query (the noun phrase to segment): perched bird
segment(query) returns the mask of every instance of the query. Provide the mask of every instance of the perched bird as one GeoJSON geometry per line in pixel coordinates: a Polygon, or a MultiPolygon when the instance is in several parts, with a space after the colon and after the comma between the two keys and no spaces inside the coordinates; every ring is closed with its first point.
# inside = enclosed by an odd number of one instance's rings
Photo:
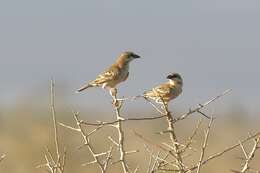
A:
{"type": "Polygon", "coordinates": [[[140,58],[140,56],[132,52],[127,51],[122,53],[121,53],[116,60],[114,64],[113,64],[102,73],[100,75],[99,74],[95,80],[91,81],[77,90],[77,92],[80,92],[88,88],[93,87],[99,87],[106,88],[110,90],[110,94],[113,96],[116,89],[115,87],[120,83],[124,81],[128,78],[129,74],[129,63],[133,60],[139,58],[140,58]]]}
{"type": "Polygon", "coordinates": [[[148,91],[144,92],[144,93],[143,97],[146,98],[154,100],[155,102],[160,104],[164,104],[164,102],[167,106],[169,102],[170,101],[174,99],[181,94],[183,85],[183,81],[180,75],[181,74],[175,73],[168,75],[167,78],[169,81],[159,85],[148,91]]]}

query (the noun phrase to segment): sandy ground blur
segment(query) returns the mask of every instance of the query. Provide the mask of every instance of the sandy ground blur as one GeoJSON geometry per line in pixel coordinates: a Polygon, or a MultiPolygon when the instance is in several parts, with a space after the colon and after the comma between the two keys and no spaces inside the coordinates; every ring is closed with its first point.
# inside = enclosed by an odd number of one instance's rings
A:
{"type": "MultiPolygon", "coordinates": [[[[41,169],[36,169],[37,165],[44,163],[44,149],[47,145],[54,153],[54,140],[51,116],[48,105],[35,106],[31,107],[29,103],[21,103],[8,108],[2,108],[0,112],[0,154],[4,153],[8,156],[0,163],[0,172],[13,172],[26,173],[45,172],[41,169]]],[[[209,143],[206,152],[206,157],[214,153],[222,150],[226,147],[231,145],[248,136],[248,132],[253,133],[260,130],[258,117],[248,118],[244,111],[238,111],[230,110],[223,113],[215,120],[210,134],[209,143]]],[[[133,131],[136,131],[157,144],[170,141],[167,135],[159,135],[155,133],[166,129],[166,121],[163,119],[160,120],[139,122],[126,122],[123,127],[126,132],[126,146],[127,150],[139,150],[139,152],[126,157],[132,169],[140,166],[140,172],[146,172],[149,160],[149,156],[144,147],[144,141],[135,136],[133,131]]],[[[91,173],[99,172],[97,167],[94,165],[83,167],[80,164],[92,161],[91,155],[86,148],[78,149],[76,148],[82,144],[81,136],[75,132],[69,130],[59,126],[60,137],[62,145],[66,146],[68,151],[66,167],[66,172],[93,172],[91,173]]],[[[197,162],[199,158],[200,150],[203,140],[204,130],[207,126],[208,120],[198,114],[194,114],[188,119],[175,124],[175,128],[180,142],[184,143],[188,139],[200,118],[202,118],[202,125],[194,139],[193,147],[194,151],[190,151],[184,161],[190,166],[197,162]]],[[[202,168],[202,172],[207,173],[207,172],[214,173],[230,172],[231,169],[237,169],[241,168],[241,160],[237,158],[244,156],[239,147],[233,151],[226,154],[222,157],[211,162],[202,168]]],[[[111,136],[116,140],[117,131],[111,127],[106,127],[94,134],[91,138],[97,152],[101,152],[106,151],[111,143],[106,137],[111,136]]],[[[81,112],[81,118],[85,120],[94,121],[97,119],[112,120],[114,111],[111,108],[111,112],[89,111],[81,112]]],[[[70,109],[62,104],[58,104],[57,113],[58,121],[75,127],[75,123],[70,109]]],[[[130,117],[142,116],[144,117],[156,115],[152,108],[149,110],[138,110],[138,116],[135,110],[127,111],[127,103],[123,109],[123,115],[130,117]]],[[[260,158],[260,154],[257,153],[252,164],[253,168],[259,169],[260,158]]],[[[110,166],[109,172],[121,172],[120,166],[117,164],[110,166]]],[[[148,144],[149,148],[156,153],[159,149],[148,144]]],[[[246,145],[247,152],[253,146],[251,141],[246,145]]],[[[175,116],[181,115],[181,112],[173,112],[175,116]]],[[[118,155],[114,154],[113,162],[118,155]]]]}

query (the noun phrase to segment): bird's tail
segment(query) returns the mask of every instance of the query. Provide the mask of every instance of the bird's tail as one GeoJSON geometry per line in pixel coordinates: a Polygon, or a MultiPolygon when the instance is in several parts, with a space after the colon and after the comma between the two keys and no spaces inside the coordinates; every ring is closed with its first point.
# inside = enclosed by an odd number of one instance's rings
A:
{"type": "Polygon", "coordinates": [[[85,85],[78,89],[77,90],[76,92],[78,93],[88,88],[93,87],[92,85],[88,84],[85,85]]]}

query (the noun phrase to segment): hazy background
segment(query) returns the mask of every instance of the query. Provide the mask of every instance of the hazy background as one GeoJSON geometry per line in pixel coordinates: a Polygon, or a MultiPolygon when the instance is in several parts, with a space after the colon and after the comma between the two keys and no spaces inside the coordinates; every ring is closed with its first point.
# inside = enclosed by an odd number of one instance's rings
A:
{"type": "MultiPolygon", "coordinates": [[[[104,1],[75,1],[59,0],[53,1],[47,0],[43,1],[27,0],[20,1],[12,0],[8,1],[0,1],[0,50],[1,65],[0,69],[1,89],[1,104],[13,104],[22,97],[27,97],[32,94],[41,94],[51,76],[65,89],[66,96],[73,97],[73,103],[85,101],[88,96],[93,96],[100,91],[93,90],[83,96],[75,96],[73,91],[83,83],[92,79],[113,61],[120,52],[127,50],[131,50],[141,55],[143,58],[131,64],[131,74],[127,84],[120,85],[120,91],[125,95],[133,95],[141,93],[146,89],[164,80],[165,76],[171,72],[178,72],[182,74],[184,79],[184,93],[179,103],[186,104],[191,104],[229,88],[234,90],[232,96],[235,101],[253,110],[258,109],[260,81],[258,78],[260,73],[259,63],[260,49],[260,24],[259,20],[260,14],[260,2],[256,0],[224,0],[172,1],[168,0],[162,1],[122,1],[118,0],[104,1]]],[[[94,104],[104,96],[99,97],[93,97],[94,104]]]]}
{"type": "MultiPolygon", "coordinates": [[[[32,148],[29,144],[34,146],[37,156],[41,157],[43,147],[49,139],[50,132],[45,130],[49,128],[49,85],[51,77],[55,78],[57,95],[57,108],[60,113],[60,119],[65,120],[72,124],[71,109],[75,109],[82,112],[90,112],[100,119],[108,119],[113,117],[109,95],[100,89],[92,89],[82,94],[75,94],[74,91],[82,84],[92,79],[114,61],[117,55],[123,51],[132,50],[143,57],[133,62],[130,69],[130,76],[126,83],[120,85],[119,90],[120,95],[128,96],[137,95],[157,84],[164,81],[166,76],[172,72],[179,72],[184,78],[184,92],[170,107],[173,111],[184,112],[191,106],[201,103],[227,89],[232,88],[233,92],[222,100],[215,103],[210,109],[214,109],[218,117],[227,117],[238,118],[240,122],[252,120],[256,122],[259,111],[260,65],[260,21],[260,2],[256,0],[191,0],[179,1],[166,0],[162,1],[148,0],[133,0],[129,1],[117,0],[96,0],[90,1],[76,0],[72,1],[64,0],[22,0],[0,0],[0,113],[2,144],[0,150],[14,155],[32,148]],[[37,129],[41,133],[45,134],[45,138],[31,136],[38,136],[31,133],[37,129]],[[25,143],[24,136],[30,136],[30,140],[25,143]],[[17,130],[24,135],[17,138],[17,130]]],[[[134,113],[151,108],[141,101],[132,103],[128,103],[126,111],[134,113]]],[[[40,161],[35,158],[31,160],[23,158],[28,161],[27,166],[31,165],[30,169],[21,163],[24,171],[33,170],[35,165],[30,163],[40,161]]],[[[1,166],[10,171],[10,167],[3,163],[1,166]]],[[[10,165],[16,162],[15,159],[9,159],[10,165]]],[[[89,114],[84,114],[85,118],[89,118],[89,114]]],[[[237,128],[236,121],[232,121],[237,128]]],[[[127,116],[139,116],[134,114],[127,116]]],[[[254,129],[252,125],[249,130],[254,129]]]]}

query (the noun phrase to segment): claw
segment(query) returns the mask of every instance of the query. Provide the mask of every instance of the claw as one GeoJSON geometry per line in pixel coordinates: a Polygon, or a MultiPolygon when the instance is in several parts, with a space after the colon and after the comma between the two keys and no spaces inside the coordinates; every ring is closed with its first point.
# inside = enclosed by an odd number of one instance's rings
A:
{"type": "Polygon", "coordinates": [[[114,98],[112,101],[112,103],[115,107],[119,107],[120,105],[120,104],[118,100],[114,98]]]}

